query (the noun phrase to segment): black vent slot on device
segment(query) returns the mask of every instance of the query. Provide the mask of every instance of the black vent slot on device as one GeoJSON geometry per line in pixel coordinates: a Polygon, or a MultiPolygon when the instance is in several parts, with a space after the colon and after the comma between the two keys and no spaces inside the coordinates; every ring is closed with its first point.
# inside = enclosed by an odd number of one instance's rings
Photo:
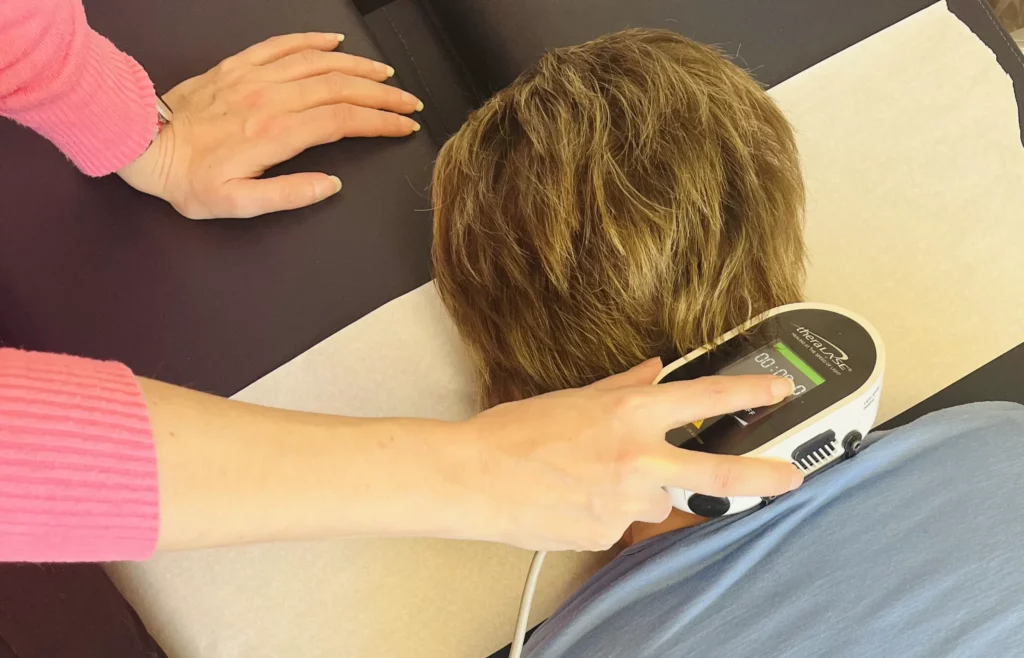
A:
{"type": "Polygon", "coordinates": [[[827,462],[839,449],[834,431],[830,430],[815,437],[797,448],[792,454],[792,459],[801,470],[810,470],[822,462],[827,462]]]}

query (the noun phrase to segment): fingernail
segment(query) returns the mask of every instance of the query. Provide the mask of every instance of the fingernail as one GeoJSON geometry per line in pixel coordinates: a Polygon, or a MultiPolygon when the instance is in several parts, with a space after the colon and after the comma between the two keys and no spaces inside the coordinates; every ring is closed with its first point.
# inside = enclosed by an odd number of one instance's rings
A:
{"type": "Polygon", "coordinates": [[[407,92],[402,92],[402,101],[407,104],[415,107],[415,111],[421,111],[423,108],[423,103],[417,98],[413,95],[407,92]]]}
{"type": "Polygon", "coordinates": [[[804,481],[804,477],[802,473],[794,467],[793,472],[791,483],[791,488],[796,489],[800,487],[804,481]]]}
{"type": "Polygon", "coordinates": [[[790,396],[794,391],[794,382],[786,378],[776,378],[771,385],[771,390],[776,399],[781,399],[790,396]]]}
{"type": "Polygon", "coordinates": [[[337,34],[336,36],[339,43],[339,44],[344,41],[345,37],[345,35],[343,34],[337,34]]]}
{"type": "Polygon", "coordinates": [[[338,193],[342,188],[342,183],[340,179],[336,176],[330,176],[329,178],[332,184],[332,188],[328,195],[329,196],[338,193]]]}
{"type": "Polygon", "coordinates": [[[412,129],[415,133],[421,130],[421,126],[418,122],[412,121],[413,125],[412,129]]]}

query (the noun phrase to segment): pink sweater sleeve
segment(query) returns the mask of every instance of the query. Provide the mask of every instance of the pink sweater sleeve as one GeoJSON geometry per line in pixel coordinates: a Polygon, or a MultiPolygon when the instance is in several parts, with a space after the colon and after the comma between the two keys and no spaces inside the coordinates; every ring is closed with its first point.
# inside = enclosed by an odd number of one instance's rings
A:
{"type": "Polygon", "coordinates": [[[36,131],[52,142],[84,173],[91,176],[101,176],[114,172],[136,159],[151,143],[158,124],[153,86],[142,66],[88,26],[81,0],[1,0],[0,5],[0,113],[36,131]]]}
{"type": "Polygon", "coordinates": [[[159,503],[155,448],[147,408],[136,380],[126,366],[68,356],[0,349],[0,561],[96,561],[144,559],[152,555],[158,536],[159,503]]]}

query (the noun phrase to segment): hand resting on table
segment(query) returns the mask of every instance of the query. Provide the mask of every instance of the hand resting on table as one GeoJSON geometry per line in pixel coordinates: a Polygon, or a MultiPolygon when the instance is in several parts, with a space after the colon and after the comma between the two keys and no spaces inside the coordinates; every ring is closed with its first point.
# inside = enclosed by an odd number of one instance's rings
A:
{"type": "Polygon", "coordinates": [[[416,96],[382,83],[394,74],[391,66],[335,51],[343,37],[335,34],[308,33],[271,38],[221,62],[206,73],[182,82],[163,97],[173,112],[173,120],[162,128],[151,145],[138,159],[117,173],[137,190],[168,200],[182,215],[194,219],[250,217],[314,204],[340,191],[340,179],[321,172],[298,173],[257,180],[267,170],[311,147],[350,137],[402,137],[420,129],[418,123],[404,115],[423,109],[416,96]]]}

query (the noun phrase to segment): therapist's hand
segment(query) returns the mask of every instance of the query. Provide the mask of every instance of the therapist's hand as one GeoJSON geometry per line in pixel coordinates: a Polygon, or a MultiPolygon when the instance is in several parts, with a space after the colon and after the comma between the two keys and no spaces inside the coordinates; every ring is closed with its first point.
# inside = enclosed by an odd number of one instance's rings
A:
{"type": "Polygon", "coordinates": [[[772,405],[793,392],[790,380],[763,376],[715,377],[650,386],[662,366],[657,359],[583,389],[555,393],[492,408],[467,423],[478,446],[476,459],[464,476],[474,481],[466,488],[482,494],[488,512],[486,538],[534,550],[603,550],[614,545],[633,521],[662,522],[672,509],[665,485],[716,496],[776,496],[800,486],[803,475],[787,462],[699,453],[676,448],[665,442],[665,432],[689,422],[747,408],[772,405]]]}
{"type": "Polygon", "coordinates": [[[386,65],[335,51],[341,41],[340,35],[313,33],[274,37],[227,59],[208,72],[180,84],[163,97],[174,113],[172,124],[164,126],[148,150],[134,162],[117,173],[137,190],[165,199],[190,219],[240,218],[311,205],[339,192],[342,182],[325,172],[299,173],[258,180],[266,170],[312,147],[350,137],[403,137],[419,129],[419,124],[405,115],[422,109],[422,103],[413,95],[382,83],[394,74],[386,65]]]}

